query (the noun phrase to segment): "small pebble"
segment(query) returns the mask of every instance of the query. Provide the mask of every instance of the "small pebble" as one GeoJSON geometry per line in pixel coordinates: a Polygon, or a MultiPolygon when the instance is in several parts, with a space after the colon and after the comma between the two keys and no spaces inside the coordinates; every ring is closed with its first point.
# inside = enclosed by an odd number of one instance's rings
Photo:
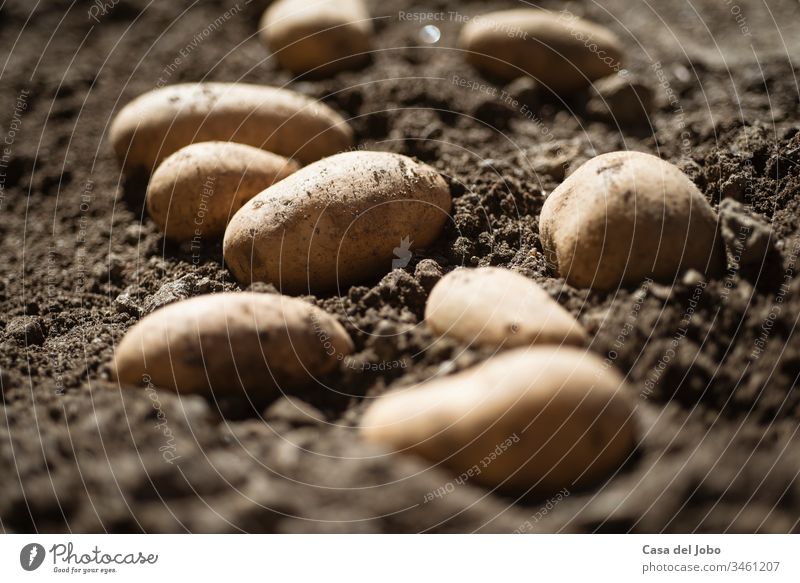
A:
{"type": "Polygon", "coordinates": [[[325,422],[325,417],[319,410],[307,403],[295,397],[285,396],[277,400],[269,407],[265,411],[263,416],[265,421],[279,421],[288,423],[293,426],[318,425],[325,422]]]}
{"type": "Polygon", "coordinates": [[[778,237],[773,231],[769,223],[762,217],[748,210],[746,206],[732,199],[725,199],[720,202],[719,208],[722,237],[735,264],[734,266],[743,276],[750,277],[756,276],[771,259],[776,259],[780,261],[779,254],[775,246],[778,237]]]}
{"type": "Polygon", "coordinates": [[[630,75],[617,74],[597,80],[592,87],[592,95],[587,105],[587,110],[590,114],[610,122],[623,125],[632,124],[644,124],[648,122],[650,112],[653,108],[654,93],[652,89],[646,84],[630,75]]]}
{"type": "Polygon", "coordinates": [[[42,345],[46,338],[46,329],[42,322],[42,318],[38,316],[26,316],[14,317],[8,324],[6,328],[7,335],[11,338],[20,346],[42,345]]]}
{"type": "Polygon", "coordinates": [[[442,270],[440,266],[435,260],[429,259],[423,259],[415,268],[414,276],[428,294],[442,277],[442,270]]]}
{"type": "Polygon", "coordinates": [[[142,315],[147,315],[163,307],[173,303],[188,299],[194,296],[210,293],[214,291],[218,291],[214,282],[205,277],[201,278],[193,273],[187,273],[178,279],[173,281],[169,281],[163,284],[152,294],[147,296],[144,301],[141,310],[142,315]]]}
{"type": "Polygon", "coordinates": [[[687,270],[682,279],[683,285],[687,287],[698,287],[706,284],[706,279],[704,275],[696,270],[692,269],[687,270]]]}
{"type": "Polygon", "coordinates": [[[539,83],[530,77],[519,77],[508,84],[505,88],[505,92],[517,101],[520,107],[522,105],[533,106],[538,103],[542,96],[542,89],[539,83]]]}

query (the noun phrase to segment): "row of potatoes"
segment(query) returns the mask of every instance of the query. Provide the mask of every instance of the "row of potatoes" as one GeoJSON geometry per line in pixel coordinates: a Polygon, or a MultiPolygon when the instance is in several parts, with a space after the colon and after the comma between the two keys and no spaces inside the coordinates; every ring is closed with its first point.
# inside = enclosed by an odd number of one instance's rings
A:
{"type": "MultiPolygon", "coordinates": [[[[623,45],[612,31],[567,12],[559,13],[536,9],[523,8],[491,12],[471,18],[459,15],[465,22],[459,40],[459,48],[463,50],[467,61],[480,70],[500,80],[512,80],[524,74],[532,77],[557,94],[576,90],[619,69],[623,58],[623,45]]],[[[369,61],[374,33],[371,16],[362,0],[275,0],[265,12],[261,20],[260,35],[281,66],[294,73],[320,77],[362,66],[369,61]]]]}
{"type": "MultiPolygon", "coordinates": [[[[282,294],[228,293],[203,296],[169,305],[144,318],[127,333],[115,351],[113,373],[122,384],[154,386],[182,393],[243,393],[264,398],[321,381],[350,357],[355,345],[343,326],[331,314],[288,294],[337,290],[381,275],[391,268],[394,246],[403,239],[424,248],[438,239],[453,204],[447,181],[431,167],[398,154],[353,150],[356,136],[345,120],[328,106],[286,89],[241,84],[199,83],[162,88],[139,97],[121,111],[111,127],[111,139],[125,173],[152,172],[147,193],[147,210],[167,237],[178,240],[223,237],[224,261],[239,283],[272,282],[282,294]]],[[[532,280],[504,268],[457,269],[437,282],[426,304],[425,323],[435,334],[499,353],[468,370],[383,396],[368,408],[361,425],[362,436],[391,450],[414,453],[493,488],[547,492],[593,484],[615,472],[635,450],[637,429],[631,391],[614,368],[586,351],[587,335],[579,323],[532,280]]],[[[652,277],[667,281],[690,267],[710,274],[723,270],[725,261],[714,211],[692,182],[676,167],[651,155],[634,152],[616,152],[595,157],[578,169],[547,197],[539,219],[540,241],[557,273],[573,286],[606,290],[652,277]]],[[[584,83],[603,76],[594,53],[570,31],[576,27],[622,55],[612,34],[594,25],[533,9],[490,14],[472,20],[461,36],[472,62],[493,74],[526,72],[566,92],[579,84],[552,60],[568,58],[584,83]],[[525,34],[508,35],[510,25],[525,34]]],[[[327,29],[361,7],[357,1],[335,2],[300,11],[308,17],[322,14],[327,29]]],[[[355,39],[351,44],[312,45],[311,54],[339,62],[333,47],[362,47],[355,39]]],[[[267,24],[285,9],[293,0],[275,2],[263,19],[267,24]]],[[[313,60],[284,56],[286,66],[313,69],[313,60]]],[[[278,25],[264,28],[278,35],[278,25]]]]}
{"type": "Polygon", "coordinates": [[[436,240],[450,213],[451,201],[448,184],[433,168],[398,154],[353,150],[354,131],[340,115],[327,106],[290,90],[245,84],[201,83],[169,86],[144,94],[123,108],[111,125],[110,138],[126,173],[153,170],[145,197],[149,214],[168,237],[179,242],[223,237],[224,260],[238,281],[247,285],[253,281],[273,282],[285,292],[329,290],[377,275],[392,260],[394,248],[405,236],[422,248],[436,240]]]}

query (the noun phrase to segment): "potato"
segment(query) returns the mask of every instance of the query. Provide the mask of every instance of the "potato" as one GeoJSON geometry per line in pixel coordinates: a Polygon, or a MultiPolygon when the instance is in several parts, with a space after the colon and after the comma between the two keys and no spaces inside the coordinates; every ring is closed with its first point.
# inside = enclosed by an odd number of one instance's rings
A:
{"type": "Polygon", "coordinates": [[[206,237],[221,237],[230,218],[244,203],[269,186],[296,171],[299,167],[296,162],[251,146],[229,142],[199,142],[182,148],[162,162],[153,174],[147,189],[147,206],[149,214],[168,238],[183,241],[206,237]]]}
{"type": "Polygon", "coordinates": [[[620,68],[623,56],[623,47],[616,35],[606,28],[574,16],[537,9],[523,8],[493,12],[477,16],[465,25],[460,35],[460,46],[467,51],[467,61],[480,70],[506,82],[528,74],[554,93],[567,93],[588,85],[591,81],[611,74],[620,68]]]}
{"type": "Polygon", "coordinates": [[[725,267],[724,249],[718,232],[717,217],[710,205],[696,187],[677,167],[652,155],[628,151],[609,153],[593,158],[580,167],[549,195],[542,208],[539,225],[540,239],[549,259],[569,284],[580,288],[613,289],[622,284],[638,284],[647,278],[670,281],[682,270],[694,269],[712,275],[718,275],[725,267]]]}
{"type": "Polygon", "coordinates": [[[459,475],[466,473],[474,480],[488,487],[511,491],[531,491],[544,496],[561,489],[588,486],[605,478],[619,468],[636,446],[636,431],[632,407],[625,393],[623,378],[595,356],[575,348],[534,347],[511,350],[457,374],[379,397],[364,415],[360,431],[367,440],[382,445],[392,451],[418,454],[433,464],[441,464],[459,475]]]}
{"type": "Polygon", "coordinates": [[[260,27],[261,39],[275,55],[280,66],[298,74],[309,73],[317,77],[327,76],[343,70],[359,67],[368,61],[373,29],[369,15],[361,0],[277,0],[264,12],[260,27]]]}
{"type": "Polygon", "coordinates": [[[223,248],[225,262],[240,283],[259,281],[273,283],[286,293],[298,293],[310,290],[327,290],[372,278],[390,271],[397,257],[411,259],[411,247],[425,247],[436,239],[448,217],[451,201],[447,182],[432,168],[401,155],[383,152],[355,151],[332,156],[304,168],[265,190],[243,206],[230,221],[225,234],[223,248]]]}
{"type": "Polygon", "coordinates": [[[240,83],[190,83],[169,86],[151,91],[137,98],[125,106],[114,119],[110,131],[111,142],[125,172],[151,171],[166,157],[188,144],[206,141],[230,141],[246,144],[307,163],[346,149],[353,144],[353,131],[341,116],[322,103],[290,90],[240,83]]]}
{"type": "Polygon", "coordinates": [[[495,348],[506,348],[539,344],[565,344],[583,345],[586,341],[586,333],[577,321],[535,282],[508,269],[487,267],[475,269],[458,269],[445,276],[433,289],[428,299],[425,310],[425,321],[435,333],[451,337],[467,344],[495,348]]]}
{"type": "Polygon", "coordinates": [[[232,292],[201,296],[171,304],[150,314],[129,330],[116,349],[114,357],[114,375],[122,383],[133,385],[152,385],[181,393],[246,394],[251,397],[268,397],[284,389],[314,383],[318,377],[333,370],[354,348],[348,334],[335,318],[318,308],[298,299],[274,294],[232,292]]]}

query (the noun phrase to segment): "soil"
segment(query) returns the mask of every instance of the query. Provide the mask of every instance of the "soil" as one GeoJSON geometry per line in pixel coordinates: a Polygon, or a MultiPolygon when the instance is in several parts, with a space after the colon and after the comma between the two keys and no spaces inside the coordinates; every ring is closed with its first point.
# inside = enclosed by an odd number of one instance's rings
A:
{"type": "MultiPolygon", "coordinates": [[[[656,107],[642,123],[619,124],[590,112],[588,90],[562,101],[526,79],[503,86],[476,73],[455,47],[462,16],[519,4],[512,1],[374,0],[376,50],[368,66],[324,80],[295,79],[277,67],[255,34],[265,1],[183,3],[124,0],[81,4],[55,0],[42,3],[5,1],[0,9],[0,122],[4,143],[0,152],[2,266],[0,270],[0,530],[11,532],[784,532],[800,531],[800,391],[800,345],[796,330],[800,304],[800,134],[797,72],[791,61],[800,51],[800,7],[795,0],[542,2],[537,5],[585,15],[614,29],[625,42],[629,71],[656,91],[656,107]],[[454,200],[452,219],[435,247],[415,251],[408,265],[335,295],[306,298],[338,316],[356,341],[356,360],[325,379],[327,386],[293,391],[273,404],[207,399],[119,386],[109,380],[109,363],[115,344],[140,317],[166,303],[201,294],[241,289],[222,265],[220,244],[206,245],[200,252],[164,241],[143,208],[144,183],[123,180],[107,138],[109,122],[124,103],[158,85],[200,80],[241,81],[286,86],[323,100],[352,120],[361,147],[402,153],[431,164],[449,179],[454,200]],[[554,499],[503,495],[470,483],[453,485],[453,476],[418,459],[387,456],[360,441],[354,429],[371,398],[442,372],[463,369],[489,355],[433,337],[421,321],[427,293],[440,274],[461,265],[511,266],[542,284],[589,329],[592,350],[627,374],[641,421],[642,439],[635,456],[610,480],[588,490],[569,489],[554,499]],[[537,216],[544,199],[566,174],[594,155],[622,148],[652,152],[679,165],[721,213],[731,269],[716,280],[689,271],[674,282],[648,282],[608,294],[572,289],[548,270],[537,235],[537,216]],[[422,42],[419,31],[429,23],[441,30],[436,44],[422,42]],[[413,21],[404,14],[444,12],[444,20],[413,21]],[[503,99],[500,89],[516,97],[516,106],[503,99]],[[485,85],[475,91],[458,79],[485,85]]],[[[248,289],[275,294],[273,286],[258,284],[248,289]]]]}

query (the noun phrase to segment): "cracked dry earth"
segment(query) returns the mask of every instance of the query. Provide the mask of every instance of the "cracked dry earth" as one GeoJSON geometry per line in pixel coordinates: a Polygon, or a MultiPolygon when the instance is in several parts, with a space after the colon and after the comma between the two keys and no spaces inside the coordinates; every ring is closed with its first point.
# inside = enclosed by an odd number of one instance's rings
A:
{"type": "MultiPolygon", "coordinates": [[[[489,84],[454,49],[460,23],[436,21],[443,35],[435,46],[419,41],[420,22],[401,20],[398,12],[458,11],[467,15],[516,5],[514,1],[374,0],[377,49],[369,66],[324,80],[295,80],[277,68],[255,35],[265,1],[248,3],[197,43],[195,36],[232,7],[224,2],[185,3],[120,0],[95,22],[78,3],[7,1],[0,8],[2,163],[0,299],[0,528],[5,532],[543,532],[797,532],[800,518],[800,420],[797,257],[800,246],[800,127],[796,62],[800,51],[800,7],[794,0],[737,0],[747,28],[721,0],[540,2],[543,7],[568,9],[610,27],[622,37],[630,70],[656,90],[656,106],[646,124],[628,126],[595,119],[582,92],[561,103],[520,80],[507,86],[535,116],[453,82],[453,76],[489,84]],[[415,253],[407,266],[333,296],[305,298],[338,317],[356,342],[355,365],[337,370],[325,381],[337,390],[305,390],[292,394],[310,414],[302,414],[288,398],[262,403],[213,400],[118,386],[108,380],[113,347],[136,321],[162,305],[201,294],[242,289],[223,267],[221,246],[207,246],[199,253],[164,240],[143,210],[144,183],[124,182],[107,139],[108,124],[119,107],[160,83],[211,80],[283,85],[321,99],[350,119],[361,147],[413,155],[447,176],[454,199],[453,218],[435,246],[415,253]],[[593,351],[628,375],[644,431],[636,457],[609,481],[587,491],[573,491],[542,514],[546,499],[504,497],[468,482],[425,502],[453,476],[414,458],[387,457],[359,440],[355,431],[367,398],[478,362],[488,355],[432,336],[422,322],[425,299],[440,274],[460,265],[510,266],[540,283],[587,327],[593,351]],[[671,285],[649,283],[608,293],[572,289],[547,269],[538,238],[538,215],[544,199],[569,172],[594,155],[620,148],[656,153],[683,169],[720,213],[731,265],[723,278],[704,281],[691,273],[671,285]]],[[[250,291],[276,293],[270,285],[257,284],[250,291]]]]}

